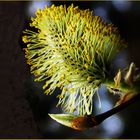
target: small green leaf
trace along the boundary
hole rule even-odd
[[[48,114],[50,117],[61,124],[66,125],[64,126],[72,127],[72,123],[75,118],[77,117],[79,117],[71,114]]]

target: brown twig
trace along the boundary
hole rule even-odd
[[[95,117],[98,124],[99,124],[106,119],[111,116],[121,111],[130,105],[134,103],[139,100],[140,100],[140,94],[137,94],[137,95],[133,97],[129,100],[114,108],[104,113],[100,114]]]
[[[114,108],[101,114],[95,116],[91,115],[89,115],[82,117],[78,117],[73,120],[72,124],[72,128],[78,130],[83,130],[91,128],[98,125],[104,121],[104,120],[117,113],[121,111],[130,105],[134,103],[139,100],[140,100],[140,94],[137,94],[137,95],[133,97],[129,100]]]

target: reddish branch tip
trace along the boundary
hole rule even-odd
[[[89,116],[78,117],[73,120],[72,124],[72,128],[76,130],[85,130],[93,127],[98,125],[98,124],[95,117],[91,115],[87,115]]]

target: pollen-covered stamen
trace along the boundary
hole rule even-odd
[[[71,113],[77,111],[81,115],[87,114],[91,114],[92,110],[92,98],[103,81],[107,78],[109,71],[108,71],[111,61],[118,51],[126,46],[123,40],[121,40],[117,28],[110,24],[105,23],[99,16],[94,16],[90,10],[80,10],[79,8],[72,5],[67,8],[64,6],[56,6],[52,5],[51,7],[47,7],[42,10],[37,10],[36,17],[31,19],[30,26],[38,29],[38,33],[30,30],[24,30],[23,42],[27,43],[27,47],[25,50],[25,55],[27,59],[27,63],[31,66],[31,71],[36,77],[35,81],[41,81],[45,80],[47,82],[43,87],[46,94],[52,94],[56,87],[60,87],[62,90],[61,96],[58,96],[60,99],[58,104],[62,106],[65,110]]]

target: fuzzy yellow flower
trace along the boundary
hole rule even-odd
[[[101,84],[106,83],[110,73],[110,68],[112,60],[119,51],[127,46],[124,40],[121,39],[117,28],[112,24],[108,24],[103,21],[99,16],[95,16],[94,13],[89,10],[80,10],[79,8],[72,5],[67,8],[64,6],[56,6],[52,5],[51,7],[47,7],[42,10],[38,10],[35,18],[32,18],[32,22],[30,24],[32,30],[24,30],[23,41],[28,44],[25,50],[25,55],[27,59],[27,63],[31,66],[31,71],[36,77],[35,81],[47,81],[43,88],[46,94],[52,94],[58,86],[62,91],[60,95],[58,95],[59,99],[58,105],[61,105],[66,112],[73,113],[76,111],[79,115],[92,114],[93,98],[94,94],[98,94],[98,89],[100,88]]]

